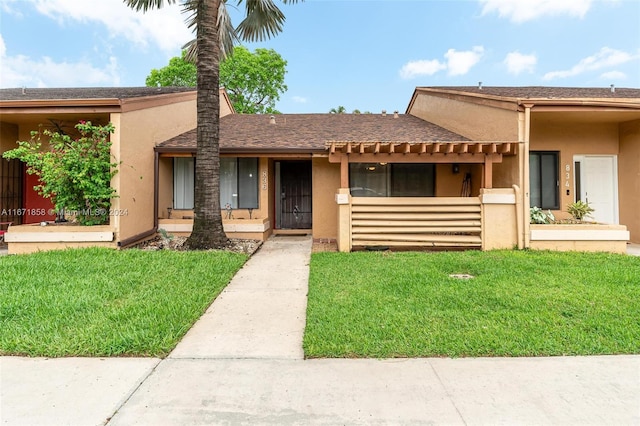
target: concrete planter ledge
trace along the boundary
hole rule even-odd
[[[84,226],[67,224],[49,224],[45,226],[38,224],[28,224],[24,225],[11,226],[5,235],[5,240],[8,244],[8,254],[15,254],[30,253],[38,251],[96,246],[111,247],[115,248],[113,228],[109,225]]]
[[[570,251],[598,251],[618,253],[626,253],[626,244],[631,236],[625,225],[595,224],[587,224],[532,224],[530,233],[531,249]]]
[[[225,232],[229,237],[236,238],[265,239],[271,231],[271,225],[268,218],[259,218],[255,219],[223,219],[223,227]],[[167,233],[184,234],[188,235],[192,232],[193,223],[193,219],[159,219],[158,229],[164,229]]]

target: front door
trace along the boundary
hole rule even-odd
[[[576,193],[580,195],[580,200],[587,202],[594,211],[590,216],[593,220],[601,223],[618,224],[617,173],[617,160],[616,156],[610,155],[599,155],[597,156],[578,156],[574,159],[576,168],[579,172]]]
[[[311,229],[312,225],[311,168],[311,161],[279,161],[275,163],[276,171],[276,227],[279,229]]]

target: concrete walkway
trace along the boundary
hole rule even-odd
[[[332,425],[355,424],[640,424],[640,356],[613,356],[526,358],[338,359],[304,360],[301,346],[304,327],[308,271],[311,242],[310,237],[273,237],[252,257],[167,359],[31,359],[15,357],[0,358],[0,425],[64,424],[69,425],[160,425],[313,424]]]

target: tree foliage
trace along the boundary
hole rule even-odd
[[[233,53],[220,63],[220,86],[225,88],[234,107],[236,112],[246,114],[260,114],[280,113],[275,108],[276,103],[287,89],[285,78],[287,61],[273,49],[258,48],[253,52],[242,46],[233,48]],[[180,86],[195,87],[197,75],[196,66],[189,62],[186,57],[187,53],[183,51],[182,56],[172,58],[167,66],[159,69],[152,69],[146,80],[146,86]]]
[[[287,87],[284,83],[287,62],[273,49],[257,48],[253,54],[246,47],[239,46],[234,49],[233,54],[220,63],[220,83],[227,91],[235,110],[239,113],[251,114],[260,113],[279,113],[275,108],[275,103],[280,99],[280,95],[286,91]]]
[[[111,199],[117,196],[116,191],[110,185],[111,178],[117,173],[117,163],[113,163],[110,148],[109,134],[115,130],[111,123],[105,126],[95,126],[88,122],[82,121],[74,127],[79,131],[79,137],[73,138],[66,134],[46,130],[32,131],[30,141],[18,141],[18,147],[3,153],[5,159],[18,159],[27,165],[27,173],[37,175],[41,183],[33,188],[42,196],[51,199],[58,212],[65,211],[75,216],[79,223],[85,225],[108,224]],[[50,149],[43,149],[43,141],[48,137]]]
[[[186,51],[183,51],[181,57],[175,57],[171,58],[168,65],[159,69],[152,69],[146,80],[146,86],[170,86],[191,87],[195,87],[197,82],[197,69],[194,64],[186,60]]]

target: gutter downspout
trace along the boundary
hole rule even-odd
[[[530,147],[530,135],[531,113],[532,104],[524,104],[525,110],[523,157],[523,185],[522,189],[523,197],[523,210],[522,214],[523,224],[523,232],[524,248],[526,249],[530,248],[530,169],[529,165]]]

